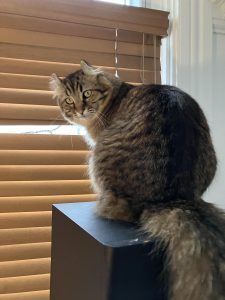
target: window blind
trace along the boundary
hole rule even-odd
[[[86,163],[88,151],[81,136],[34,135],[26,134],[0,134],[0,141],[0,299],[39,299],[37,300],[48,299],[49,295],[50,248],[51,236],[51,203],[83,201],[93,201],[95,197],[90,190]]]
[[[136,84],[145,83],[160,83],[160,52],[161,38],[166,35],[168,24],[168,13],[142,8],[136,8],[94,1],[66,0],[41,0],[37,1],[23,0],[12,0],[8,1],[0,0],[0,34],[1,38],[0,57],[0,125],[50,125],[60,125],[65,123],[48,87],[49,75],[54,72],[62,76],[79,69],[79,63],[82,58],[96,66],[120,76],[122,80]],[[87,159],[89,152],[81,136],[38,134],[0,134],[0,300],[49,300],[49,277],[51,234],[51,203],[95,200],[95,196],[90,189],[90,182],[87,175]]]

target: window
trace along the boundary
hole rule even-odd
[[[122,80],[139,84],[144,78],[148,82],[160,82],[160,37],[165,35],[168,26],[167,13],[124,6],[122,11],[121,6],[117,4],[81,0],[55,1],[52,11],[52,1],[29,1],[11,0],[5,2],[1,12],[1,52],[0,63],[1,67],[0,108],[0,176],[0,217],[1,221],[0,236],[0,264],[5,267],[1,272],[0,298],[25,299],[49,299],[49,283],[51,236],[51,204],[94,200],[95,196],[90,189],[90,181],[87,175],[87,155],[89,151],[82,137],[78,135],[84,133],[78,127],[66,126],[57,106],[52,99],[48,86],[49,75],[54,72],[63,77],[79,68],[80,59],[84,57],[94,65],[102,67],[113,74],[117,71]],[[2,133],[6,127],[10,134]],[[102,11],[105,17],[101,19]],[[143,31],[145,39],[143,44]]]
[[[143,7],[145,6],[143,2],[145,1],[142,0],[98,0],[101,1],[107,2],[111,3],[122,4],[134,6],[139,7],[143,6]]]
[[[19,133],[31,134],[29,133],[38,134],[52,134],[73,135],[82,135],[86,134],[86,132],[84,128],[80,126],[76,125],[60,125],[56,126],[52,125],[28,125],[0,125],[0,133],[16,133],[21,134]],[[142,6],[143,2],[142,0],[97,0],[100,1],[107,2],[109,3],[122,4],[134,6]]]
[[[113,3],[118,4],[128,4],[126,3],[130,1],[128,0],[129,1],[123,0],[98,0],[100,1]]]

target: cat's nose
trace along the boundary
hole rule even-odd
[[[80,111],[78,112],[77,113],[78,117],[84,117],[84,111]]]

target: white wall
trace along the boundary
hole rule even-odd
[[[160,9],[170,11],[170,22],[169,37],[163,41],[162,62],[164,72],[162,78],[164,83],[176,85],[190,94],[199,102],[205,113],[211,128],[212,135],[218,158],[218,171],[214,181],[204,196],[204,199],[215,203],[224,208],[225,208],[225,8],[225,0],[146,0],[146,6],[150,8]]]
[[[214,7],[213,14],[213,55],[212,66],[213,64],[212,73],[212,126],[211,126],[214,143],[216,150],[218,158],[218,169],[216,177],[214,182],[212,186],[208,191],[207,198],[212,199],[225,208],[225,17],[224,13],[218,7]]]

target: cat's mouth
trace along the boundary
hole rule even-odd
[[[68,111],[64,111],[65,116],[68,118],[72,118],[74,115],[74,113],[69,110]]]
[[[85,110],[81,113],[76,113],[76,117],[80,118],[81,119],[89,119],[93,117],[95,113],[94,111]]]
[[[76,121],[80,120],[85,121],[83,120],[92,119],[90,118],[94,117],[95,113],[96,112],[92,111],[74,112],[70,110],[64,110],[64,114],[66,118],[71,120],[72,121]]]

